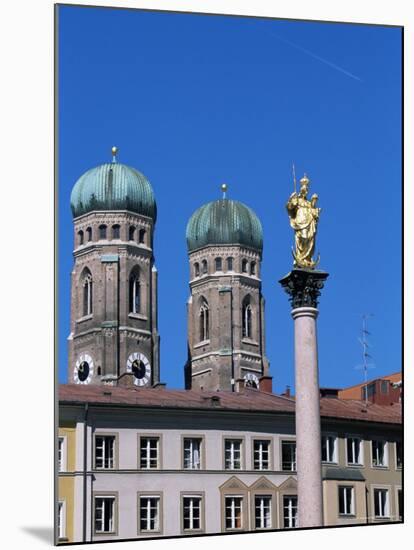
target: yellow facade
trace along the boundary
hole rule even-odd
[[[63,439],[63,446],[61,464],[61,468],[59,472],[58,489],[58,498],[59,502],[63,502],[64,509],[63,516],[63,535],[59,540],[69,542],[73,542],[74,526],[74,491],[75,481],[76,459],[76,427],[67,425],[59,428],[58,436]]]

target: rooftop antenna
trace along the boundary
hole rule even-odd
[[[368,377],[368,368],[375,368],[375,364],[367,362],[372,358],[368,351],[370,345],[368,342],[368,337],[370,333],[367,329],[367,320],[371,317],[373,317],[373,314],[362,314],[362,335],[358,339],[362,347],[363,363],[355,368],[359,369],[363,369],[364,373],[364,398],[366,408],[368,405],[368,389],[367,385]]]

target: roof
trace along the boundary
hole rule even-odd
[[[187,244],[189,252],[205,246],[227,244],[244,245],[262,251],[263,245],[263,233],[261,223],[255,213],[247,206],[241,202],[227,199],[221,199],[216,201],[210,202],[202,206],[195,211],[187,224],[186,233]]]
[[[402,379],[402,375],[401,371],[399,371],[388,375],[378,376],[369,380],[366,382],[364,382],[343,388],[340,388],[340,391],[344,391],[355,388],[362,387],[378,380],[388,380],[392,382],[397,382],[401,380]]]
[[[117,162],[113,162],[100,165],[85,172],[76,182],[71,192],[71,205],[73,216],[77,217],[95,210],[128,210],[152,218],[155,223],[156,215],[156,203],[151,185],[146,177],[136,169]]]
[[[173,390],[162,388],[149,388],[143,389],[124,387],[100,386],[68,384],[60,384],[59,389],[59,400],[61,404],[87,403],[92,404],[118,406],[133,406],[146,408],[151,407],[159,409],[204,409],[209,410],[257,412],[269,413],[294,414],[295,410],[295,399],[253,389],[245,388],[241,393],[224,391],[213,392],[190,390]],[[370,404],[366,407],[364,402],[355,400],[344,400],[328,398],[320,398],[322,417],[352,420],[359,420],[383,423],[401,424],[401,404],[385,405]]]

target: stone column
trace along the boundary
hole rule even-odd
[[[295,356],[296,443],[297,461],[298,496],[298,521],[299,527],[317,527],[323,525],[323,511],[321,451],[320,401],[316,327],[316,319],[318,314],[317,301],[328,274],[322,271],[299,269],[295,269],[279,282],[288,294],[292,305],[291,313],[294,320]]]

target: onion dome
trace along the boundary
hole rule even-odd
[[[263,245],[263,234],[261,222],[253,211],[241,202],[227,199],[224,192],[224,198],[216,201],[211,202],[198,208],[191,217],[187,225],[186,235],[188,251],[191,252],[199,248],[211,245],[233,244],[238,245],[242,245],[262,251]],[[226,190],[223,185],[222,190]]]
[[[112,148],[113,162],[100,165],[85,172],[76,182],[71,192],[71,207],[74,218],[92,211],[113,210],[128,210],[151,218],[156,222],[156,204],[154,194],[150,183],[146,177],[136,169],[117,162],[116,158],[117,148]]]

